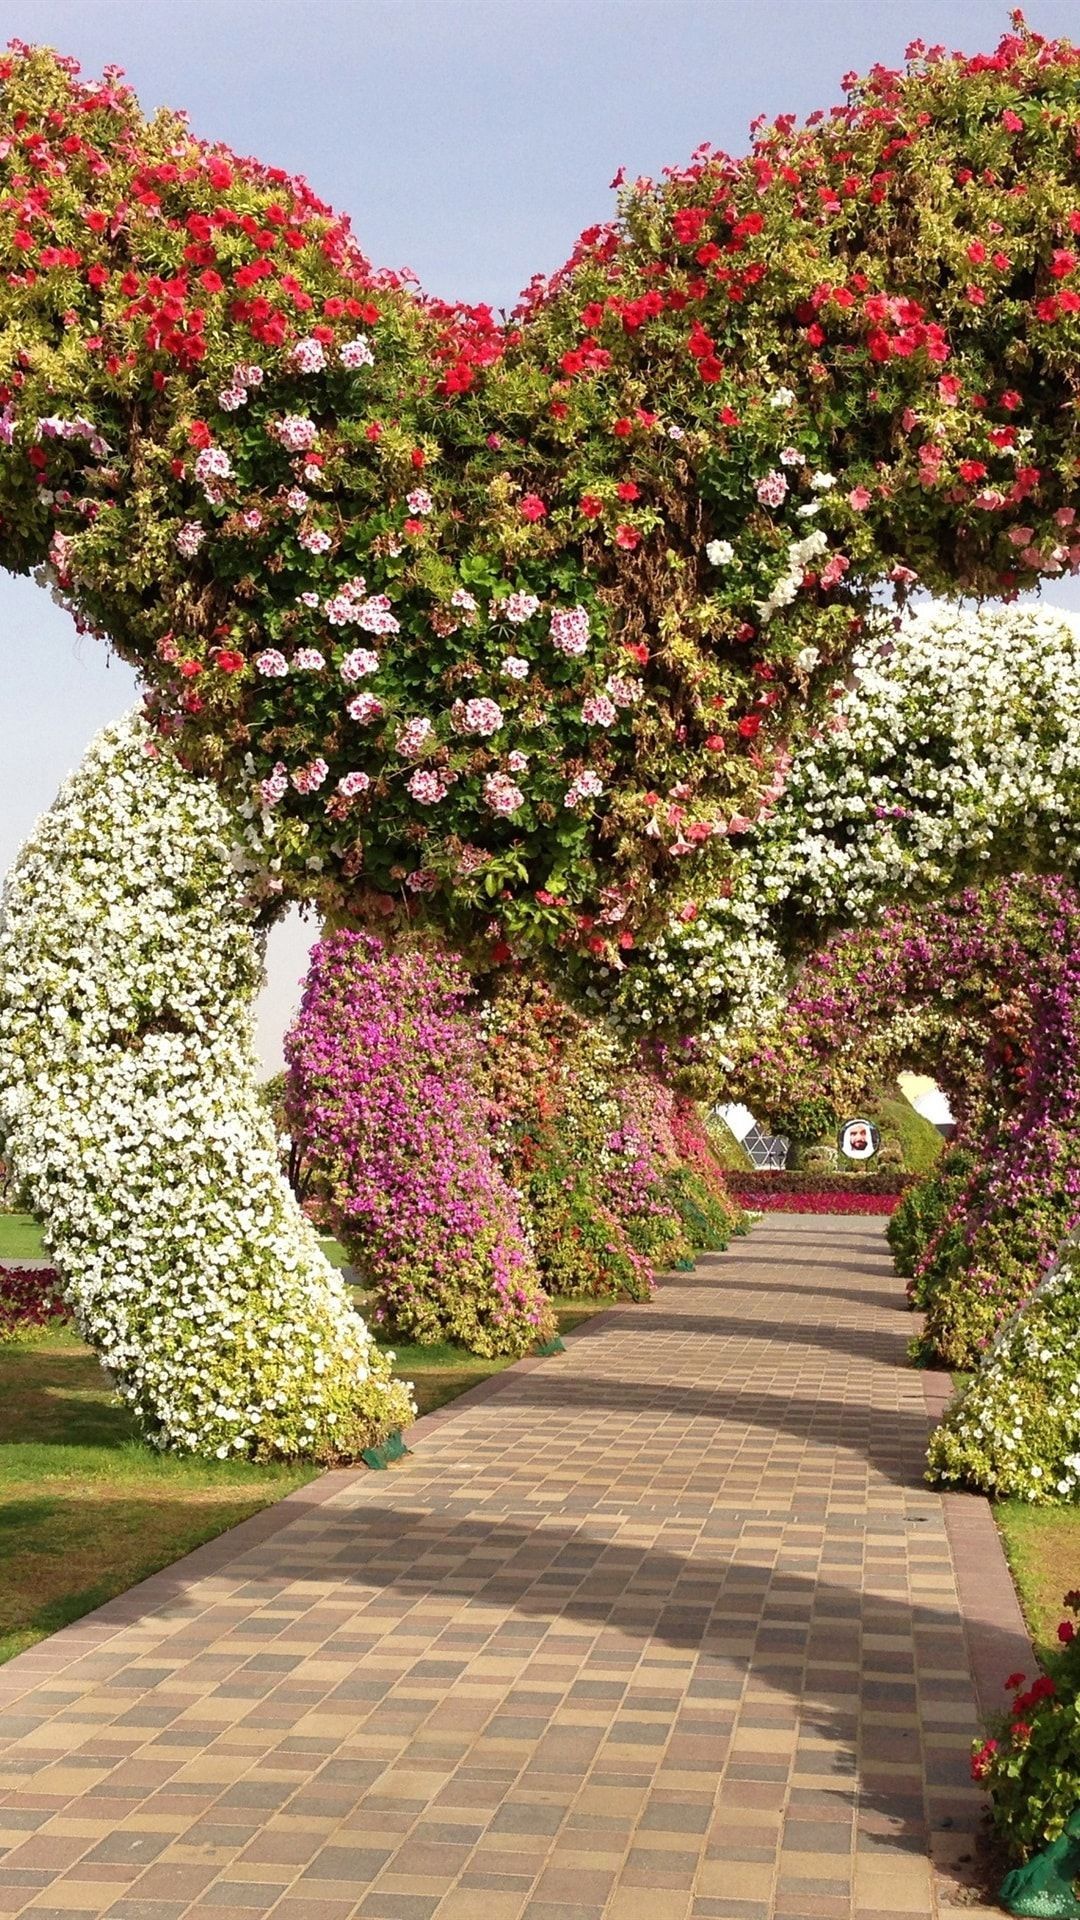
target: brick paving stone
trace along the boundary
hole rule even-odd
[[[876,1219],[773,1216],[732,1249],[664,1282],[654,1304],[620,1307],[584,1325],[559,1356],[515,1367],[417,1425],[408,1462],[386,1474],[333,1472],[0,1669],[0,1916],[116,1920],[909,1920],[960,1903],[980,1915],[979,1887],[962,1887],[981,1812],[966,1766],[978,1696],[1014,1664],[1021,1631],[985,1502],[930,1492],[921,1480],[928,1416],[942,1387],[904,1365],[911,1323]]]

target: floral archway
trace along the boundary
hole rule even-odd
[[[739,901],[741,839],[778,809],[798,744],[829,710],[881,583],[1007,592],[1073,565],[1074,391],[1078,317],[1080,55],[1023,29],[984,59],[914,57],[902,74],[875,69],[831,119],[765,128],[743,161],[701,151],[686,168],[624,192],[616,220],[587,231],[564,270],[532,287],[508,329],[483,309],[446,306],[364,260],[346,228],[302,183],[199,142],[171,115],[148,124],[117,77],[86,84],[56,55],[18,47],[0,62],[0,441],[0,561],[18,571],[45,566],[83,623],[105,633],[148,682],[149,746],[223,790],[234,857],[286,897],[312,898],[343,922],[431,923],[479,968],[543,961],[573,990],[661,1032],[709,1018],[685,989],[687,954]],[[18,1007],[19,973],[10,962],[4,990]]]

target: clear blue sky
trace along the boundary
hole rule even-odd
[[[839,98],[841,73],[899,59],[912,37],[973,51],[990,47],[1009,22],[1004,0],[887,0],[611,0],[184,0],[3,0],[5,32],[74,54],[92,75],[111,62],[124,66],[147,110],[161,104],[187,108],[194,131],[305,175],[324,198],[351,215],[360,244],[378,264],[412,266],[432,292],[509,306],[532,273],[559,264],[580,228],[610,210],[608,182],[621,164],[632,177],[684,160],[702,139],[741,152],[753,116],[826,107]],[[97,727],[132,703],[133,679],[96,641],[78,639],[65,617],[31,583],[0,574],[0,871],[7,867],[20,841]],[[295,937],[280,943],[262,1029],[267,1056],[295,995],[302,946]],[[1030,0],[1028,18],[1041,32],[1080,34],[1077,0]],[[1080,606],[1075,582],[1050,597]]]

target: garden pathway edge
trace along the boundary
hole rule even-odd
[[[772,1215],[728,1251],[666,1280],[652,1306],[621,1306],[577,1328],[563,1354],[509,1369],[416,1425],[409,1462],[387,1473],[331,1472],[0,1668],[0,1914],[53,1920],[590,1920],[893,1920],[963,1907],[977,1917],[979,1796],[967,1772],[980,1684],[991,1705],[1008,1667],[1031,1658],[987,1503],[926,1488],[921,1453],[942,1382],[904,1364],[911,1324],[877,1218]]]

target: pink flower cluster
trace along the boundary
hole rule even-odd
[[[552,612],[550,622],[550,635],[553,645],[568,656],[578,656],[585,652],[589,637],[589,614],[580,604],[568,609],[557,609]]]
[[[487,1106],[478,1089],[475,1063],[483,1042],[474,1016],[465,1010],[469,982],[453,961],[419,948],[392,951],[372,936],[341,931],[316,947],[301,1010],[285,1047],[290,1069],[286,1110],[294,1141],[314,1159],[332,1223],[377,1301],[376,1316],[394,1335],[425,1342],[454,1340],[480,1353],[519,1353],[552,1330],[552,1315],[519,1221],[516,1202],[491,1150]]]

